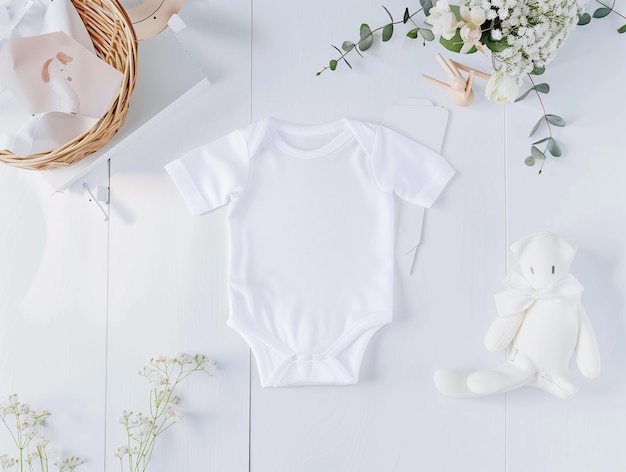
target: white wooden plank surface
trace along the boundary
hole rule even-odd
[[[13,393],[38,412],[46,408],[52,413],[43,432],[51,441],[48,451],[56,450],[59,454],[49,463],[75,454],[89,461],[85,469],[102,471],[104,452],[105,369],[106,361],[106,301],[107,225],[102,214],[83,190],[83,181],[93,188],[99,185],[107,185],[107,175],[102,169],[85,178],[62,194],[51,195],[51,191],[39,174],[2,166],[0,170],[0,344],[0,396],[3,400]],[[0,453],[15,457],[17,452],[3,426],[0,430]]]
[[[164,169],[164,165],[186,151],[249,121],[250,97],[250,2],[238,0],[224,4],[192,2],[188,5],[189,31],[205,49],[212,84],[184,109],[176,108],[167,119],[161,119],[140,139],[132,143],[111,161],[111,250],[110,255],[107,408],[107,471],[119,469],[112,460],[116,447],[124,443],[124,430],[115,421],[124,409],[147,410],[149,384],[135,373],[152,355],[174,355],[179,352],[203,353],[219,364],[214,378],[191,376],[182,387],[180,408],[186,418],[160,437],[150,466],[152,471],[195,471],[218,470],[238,472],[248,470],[249,351],[246,345],[226,324],[228,305],[226,290],[226,239],[225,212],[219,211],[202,218],[192,216]],[[165,63],[152,73],[166,81],[170,72]]]
[[[626,63],[605,52],[598,52],[594,45],[625,41],[615,30],[620,24],[616,18],[606,18],[574,31],[545,77],[553,89],[544,99],[549,112],[562,116],[569,123],[567,127],[554,129],[555,137],[563,143],[564,157],[547,162],[540,177],[524,168],[523,160],[530,141],[525,132],[542,115],[536,98],[509,108],[507,115],[508,165],[508,223],[510,243],[533,231],[548,230],[565,237],[579,248],[570,270],[584,285],[582,302],[588,313],[597,337],[603,364],[600,376],[592,380],[585,379],[572,363],[571,370],[580,389],[574,398],[564,403],[542,392],[528,389],[510,393],[507,402],[507,471],[600,470],[620,470],[626,468],[626,453],[620,443],[626,435],[626,377],[624,373],[624,280],[626,268],[626,228],[623,217],[626,213],[624,120],[622,115],[626,105],[626,93],[620,78],[626,71]]]

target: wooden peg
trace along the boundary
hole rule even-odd
[[[457,69],[459,69],[469,73],[473,71],[475,75],[486,80],[490,79],[490,75],[488,74],[472,68],[468,66],[461,64],[453,60],[451,60],[451,61]]]
[[[451,90],[452,89],[450,85],[433,78],[426,75],[422,74],[422,78],[426,81],[436,86],[443,88],[447,90]]]
[[[440,54],[436,54],[436,58],[446,74],[451,81],[450,84],[445,83],[431,77],[424,75],[421,76],[427,82],[451,92],[455,104],[462,107],[467,106],[472,103],[475,97],[472,87],[474,76],[479,74],[486,75],[480,72],[457,63],[449,59],[445,59]],[[460,69],[470,73],[466,80],[459,71]]]
[[[453,69],[448,63],[442,56],[441,54],[437,53],[436,58],[441,66],[444,70],[448,77],[452,79],[456,77],[456,75]]]

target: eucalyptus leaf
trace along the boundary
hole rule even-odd
[[[382,41],[385,42],[389,41],[393,35],[394,27],[393,23],[389,23],[383,28],[382,35]]]
[[[521,95],[515,100],[515,102],[519,102],[525,99],[534,89],[534,87],[532,87],[529,89]]]
[[[557,157],[561,157],[562,155],[562,151],[560,146],[555,139],[554,139],[550,137],[548,141],[548,150],[552,156]]]
[[[550,114],[545,115],[545,116],[548,121],[549,122],[555,126],[559,127],[563,127],[567,124],[566,123],[564,119],[556,115]]]
[[[355,46],[355,45],[353,42],[349,41],[344,41],[342,45],[342,49],[347,52],[351,51]]]
[[[409,21],[410,17],[409,9],[407,8],[406,7],[403,18],[403,23],[405,24]]]
[[[542,67],[535,67],[531,73],[533,75],[542,75],[545,71],[545,67],[541,66]]]
[[[535,146],[531,146],[531,153],[532,157],[536,160],[545,160],[546,156],[540,149]]]
[[[383,5],[382,7],[387,13],[390,18],[391,22],[394,22],[394,19],[392,15],[388,9]]]
[[[541,144],[550,140],[551,138],[552,137],[547,137],[532,143],[532,145],[536,145]]]
[[[423,9],[424,15],[427,16],[430,14],[430,10],[433,6],[432,0],[420,0],[420,3]]]
[[[623,34],[621,33],[626,33],[626,24],[624,25],[618,29],[617,30],[618,33]]]
[[[415,39],[418,37],[418,33],[420,30],[419,28],[416,28],[411,30],[407,33],[408,38]]]
[[[583,26],[589,24],[591,21],[591,15],[588,13],[586,12],[579,16],[579,19],[577,25]]]
[[[363,23],[360,28],[360,37],[361,39],[358,46],[361,51],[365,51],[371,47],[373,43],[373,37],[371,29],[367,24]]]
[[[458,5],[449,5],[450,10],[454,13],[455,16],[458,21],[461,21],[462,19],[460,12],[460,6]]]
[[[487,46],[487,48],[493,52],[501,52],[508,48],[509,46],[508,42],[506,40],[494,41],[488,38],[484,41],[485,46]]]
[[[464,43],[460,35],[460,30],[457,29],[455,34],[449,41],[441,36],[440,35],[439,41],[445,48],[449,50],[454,52],[459,53]],[[475,46],[469,53],[476,51]]]
[[[531,156],[528,156],[524,161],[527,166],[534,166],[536,162],[535,158]]]
[[[611,13],[612,9],[607,7],[603,7],[596,9],[593,13],[593,18],[603,18],[607,16]]]
[[[435,35],[434,34],[431,30],[427,29],[420,29],[419,31],[424,40],[428,41],[432,41],[435,39]]]
[[[542,93],[549,93],[550,88],[548,83],[541,83],[532,87],[523,94],[516,99],[515,102],[517,102],[521,101],[527,97],[532,91],[536,91]]]
[[[330,60],[329,67],[332,71],[336,70],[337,65],[337,61],[333,59],[334,60]]]
[[[539,129],[541,125],[545,120],[545,116],[542,116],[532,129],[529,135],[529,137],[533,136],[538,129]]]

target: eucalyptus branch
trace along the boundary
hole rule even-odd
[[[529,136],[533,136],[538,129],[545,123],[548,131],[548,137],[535,141],[531,146],[531,155],[526,158],[525,163],[532,167],[538,159],[542,162],[538,173],[541,175],[548,153],[555,157],[560,157],[562,153],[561,147],[554,138],[551,125],[562,127],[566,125],[565,120],[557,115],[547,113],[544,103],[540,93],[548,93],[550,89],[548,83],[535,84],[531,74],[527,74],[532,86],[529,90],[519,97],[516,101],[522,101],[530,92],[534,91],[538,99],[543,112],[542,116],[530,132]],[[545,144],[544,150],[539,149],[538,145]]]
[[[547,115],[545,106],[540,94],[540,92],[536,89],[536,85],[533,79],[531,74],[528,74],[528,77],[533,87],[537,97],[539,101],[543,111],[543,116],[542,118],[544,119],[549,132],[550,136],[552,136],[552,130],[550,125],[550,121],[547,119]]]
[[[372,45],[375,33],[382,31],[382,42],[386,42],[393,36],[394,26],[401,24],[405,24],[410,21],[415,25],[413,17],[424,10],[423,6],[411,14],[406,7],[402,20],[395,20],[387,8],[383,6],[383,8],[387,13],[390,18],[390,22],[372,30],[367,24],[363,23],[360,28],[360,39],[356,42],[348,41],[344,41],[341,49],[334,45],[330,45],[340,54],[336,59],[331,59],[328,65],[317,73],[318,76],[328,69],[335,70],[339,62],[342,61],[352,70],[352,65],[347,61],[346,56],[354,50],[363,58],[362,52],[368,50]],[[425,28],[416,27],[406,35],[414,39],[421,33],[424,41],[430,41],[435,38],[431,31]]]

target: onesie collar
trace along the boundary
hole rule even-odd
[[[272,117],[267,120],[267,135],[279,149],[291,155],[304,158],[311,158],[326,155],[334,151],[354,137],[353,133],[347,119],[343,118],[336,121],[313,125],[299,125],[280,120]],[[283,139],[282,134],[305,138],[335,134],[332,138],[320,146],[312,149],[305,149],[296,147],[290,144]]]

